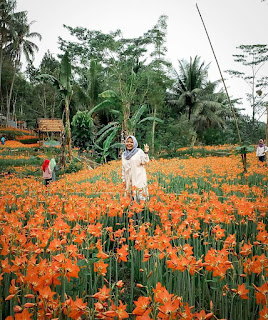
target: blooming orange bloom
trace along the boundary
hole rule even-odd
[[[238,285],[237,292],[237,293],[241,298],[242,299],[249,299],[247,295],[249,291],[250,290],[246,289],[245,284],[241,284],[243,285]]]
[[[134,301],[136,307],[133,311],[133,315],[134,314],[138,316],[142,316],[146,311],[150,310],[150,308],[149,306],[151,302],[151,298],[150,297],[146,297],[142,296],[143,297],[139,297],[137,301]]]
[[[94,262],[94,272],[96,272],[100,275],[101,275],[105,276],[107,272],[107,268],[109,265],[110,264],[106,264],[102,261],[104,260],[99,260],[98,262]]]
[[[25,309],[20,313],[16,313],[15,316],[15,320],[30,320],[32,319],[31,316],[34,315],[27,310],[29,309]]]
[[[257,304],[260,304],[265,305],[267,303],[268,289],[268,282],[265,282],[261,287],[257,287],[253,284],[254,287],[256,291],[255,293],[256,297]]]
[[[127,312],[126,313],[126,309],[127,305],[123,305],[122,301],[120,299],[119,301],[119,306],[117,307],[113,306],[112,309],[114,309],[117,317],[118,317],[119,320],[128,318],[129,316]]]
[[[128,249],[128,245],[124,245],[120,248],[121,249],[117,248],[117,256],[119,260],[119,262],[123,261],[127,262]]]
[[[83,301],[82,299],[78,299],[78,297],[77,296],[75,301],[73,301],[70,297],[70,304],[69,308],[70,312],[68,315],[69,317],[73,319],[77,319],[81,317],[86,311],[87,305],[87,303],[83,303]]]
[[[100,290],[99,288],[99,292],[96,293],[92,296],[95,298],[101,301],[106,301],[110,296],[109,291],[110,293],[111,289],[107,288],[105,284]]]

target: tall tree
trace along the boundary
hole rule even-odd
[[[167,49],[165,46],[167,29],[167,16],[161,15],[157,23],[152,29],[148,31],[146,35],[150,38],[152,43],[154,47],[150,55],[153,60],[151,62],[146,69],[148,80],[148,93],[147,95],[148,103],[152,108],[152,114],[154,118],[152,124],[152,131],[151,150],[154,155],[155,148],[155,140],[156,118],[160,109],[164,102],[167,88],[171,83],[166,74],[171,65],[165,60],[165,56]]]
[[[16,6],[16,0],[0,0],[0,94],[2,91],[1,92],[2,84],[2,71],[4,55],[4,50],[8,43],[12,42],[12,39],[15,33],[15,27],[17,20],[20,16],[25,14],[25,12],[15,12]],[[2,98],[0,102],[1,104],[1,110],[2,108]]]
[[[38,51],[38,46],[29,39],[37,38],[41,41],[41,36],[39,33],[30,31],[31,26],[34,22],[28,23],[27,18],[27,13],[23,11],[17,18],[14,24],[14,28],[15,32],[13,34],[12,38],[6,48],[7,53],[8,53],[10,58],[13,62],[14,71],[10,87],[8,100],[7,103],[7,121],[9,117],[10,107],[15,77],[18,71],[19,71],[22,55],[24,55],[28,63],[31,63],[35,55],[35,51]]]
[[[69,162],[72,158],[71,139],[70,114],[70,102],[73,91],[72,89],[71,76],[72,76],[71,71],[71,65],[68,53],[66,51],[62,58],[59,76],[58,78],[48,74],[44,74],[37,76],[37,80],[41,80],[48,81],[53,84],[62,95],[64,99],[65,103],[65,127],[66,137],[68,148]],[[65,159],[64,155],[65,143],[63,140],[62,145],[62,162],[65,166]]]
[[[268,60],[268,49],[267,45],[261,44],[255,45],[240,45],[237,49],[239,50],[240,54],[233,55],[234,61],[242,65],[243,71],[229,70],[225,71],[232,77],[236,77],[244,80],[248,84],[249,88],[249,92],[246,93],[247,99],[252,109],[251,129],[252,135],[255,129],[256,120],[256,116],[262,112],[265,108],[265,101],[268,94],[267,90],[268,86],[268,77],[260,73],[264,66]],[[262,94],[258,93],[262,92]]]
[[[195,56],[194,60],[191,57],[189,62],[185,60],[179,60],[179,70],[178,74],[174,69],[176,80],[175,78],[174,95],[175,93],[174,99],[170,101],[177,105],[178,109],[183,113],[188,113],[188,120],[190,121],[192,113],[196,105],[199,100],[200,93],[205,87],[207,83],[209,64],[205,66],[205,62],[200,62],[201,57]]]
[[[223,94],[215,93],[214,91],[219,81],[213,82],[208,82],[208,74],[209,64],[205,66],[205,62],[200,63],[200,57],[197,56],[193,60],[191,57],[189,62],[183,60],[179,61],[180,66],[179,73],[176,72],[176,79],[173,98],[169,101],[178,107],[179,113],[188,115],[188,121],[192,123],[193,128],[191,142],[192,146],[195,142],[202,125],[204,129],[213,124],[217,124],[219,126],[223,126],[223,121],[220,117],[223,111],[222,108],[222,101],[218,98]]]

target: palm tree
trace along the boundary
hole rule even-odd
[[[215,93],[216,86],[218,85],[219,81],[212,82],[208,81],[208,74],[209,64],[205,66],[205,62],[200,63],[200,57],[196,56],[193,60],[190,57],[190,62],[183,60],[179,61],[180,66],[178,74],[176,71],[175,93],[172,100],[170,100],[171,103],[177,106],[180,113],[187,113],[188,118],[188,122],[192,122],[193,130],[191,141],[191,145],[193,145],[199,133],[203,130],[211,126],[215,126],[222,127],[225,123],[223,115],[226,110],[223,108],[222,104],[225,99],[225,94],[221,92]]]
[[[180,111],[183,112],[188,111],[188,118],[190,121],[191,114],[198,99],[199,94],[205,86],[207,82],[208,72],[209,65],[205,65],[205,62],[200,63],[200,57],[196,56],[193,61],[191,57],[189,63],[185,60],[179,60],[179,73],[174,70],[176,78],[175,87],[174,89],[175,93],[175,99],[171,100],[171,102],[178,106]]]
[[[16,73],[18,72],[21,60],[23,53],[27,62],[31,63],[34,58],[35,51],[38,51],[38,46],[29,39],[36,38],[40,39],[42,38],[40,34],[36,32],[30,32],[30,28],[34,21],[27,23],[27,12],[22,12],[17,18],[14,24],[15,29],[15,33],[13,34],[12,41],[6,48],[6,50],[9,54],[11,60],[13,61],[14,71],[11,83],[7,105],[7,121],[9,116],[10,106],[13,89]]]
[[[215,93],[217,82],[208,82],[205,89],[200,93],[199,100],[196,104],[195,108],[193,112],[191,121],[195,132],[196,133],[195,137],[201,136],[204,131],[209,128],[212,127],[224,128],[227,119],[232,116],[231,112],[227,106],[228,104],[227,98],[226,94],[222,91]],[[196,138],[192,137],[192,146],[194,143]]]
[[[16,22],[19,18],[22,15],[26,13],[24,12],[14,12],[14,11],[16,7],[16,0],[0,0],[0,91],[1,93],[2,83],[2,71],[5,47],[8,45],[15,34],[15,26]],[[1,98],[1,110],[2,108],[2,96]]]

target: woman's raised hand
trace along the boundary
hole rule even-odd
[[[149,148],[148,144],[144,144],[144,152],[148,153],[149,149]]]

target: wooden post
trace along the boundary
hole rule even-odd
[[[235,122],[238,138],[240,145],[242,145],[242,144],[239,127],[238,128],[238,123],[234,108],[233,107],[225,82],[219,65],[216,55],[211,42],[208,32],[203,19],[201,13],[197,4],[196,5],[197,9],[203,25],[209,42],[218,68],[220,74],[228,100]]]

